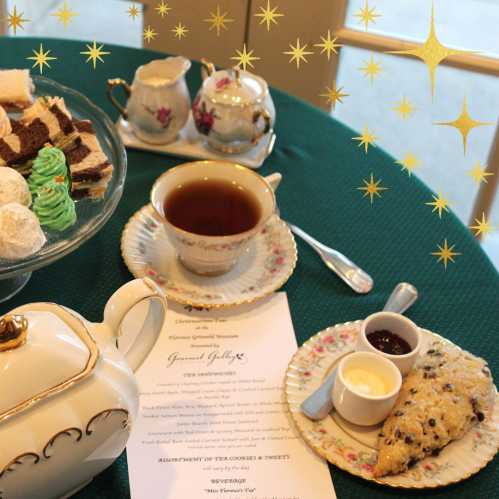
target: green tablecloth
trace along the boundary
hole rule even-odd
[[[279,91],[272,91],[278,114],[276,129],[278,139],[274,151],[259,171],[264,175],[278,170],[285,176],[277,196],[283,215],[325,243],[342,251],[369,271],[375,280],[375,289],[367,296],[357,296],[325,268],[313,250],[298,240],[299,261],[294,274],[284,288],[288,295],[297,338],[300,344],[315,333],[332,324],[361,318],[381,308],[396,283],[407,280],[417,286],[421,297],[406,315],[421,325],[441,334],[474,353],[488,359],[497,383],[499,375],[499,275],[468,231],[451,212],[440,219],[424,203],[431,200],[431,191],[413,176],[409,178],[394,162],[393,158],[378,148],[370,148],[367,156],[351,137],[359,135],[320,111]],[[91,320],[100,320],[104,304],[113,291],[132,277],[120,257],[120,237],[124,225],[132,214],[148,202],[150,186],[160,173],[181,161],[173,158],[130,150],[128,154],[128,175],[124,195],[113,217],[97,236],[69,256],[46,268],[35,272],[27,287],[13,299],[0,305],[0,315],[25,302],[52,301],[74,308]],[[108,78],[120,76],[131,82],[136,67],[161,55],[150,51],[105,46],[112,53],[94,71],[79,52],[86,49],[82,43],[70,41],[2,38],[0,42],[0,67],[28,67],[27,57],[40,41],[58,58],[44,74],[85,94],[115,119],[117,114],[105,97],[105,83]],[[497,459],[478,474],[462,483],[441,489],[411,493],[381,487],[352,476],[332,466],[331,470],[338,498],[399,496],[410,497],[498,497],[499,468]],[[76,496],[81,499],[129,497],[126,459],[125,455]],[[371,205],[356,188],[372,173],[389,189]],[[446,271],[431,253],[445,238],[461,253]],[[195,63],[187,77],[193,95],[200,86],[199,67]]]

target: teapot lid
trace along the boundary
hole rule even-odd
[[[262,78],[249,72],[233,68],[234,69],[216,71],[208,78],[203,83],[204,94],[212,103],[233,106],[245,106],[261,102],[268,95],[268,85]]]
[[[0,318],[0,374],[0,424],[7,419],[31,407],[35,404],[49,397],[60,393],[91,374],[99,357],[99,351],[95,341],[81,319],[64,308],[52,303],[34,303],[17,308],[8,314]]]

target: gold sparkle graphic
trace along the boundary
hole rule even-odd
[[[204,22],[211,23],[209,30],[211,31],[216,28],[217,36],[220,36],[221,29],[228,30],[226,23],[234,22],[235,19],[227,18],[228,12],[221,14],[219,5],[217,4],[216,13],[210,12],[210,18],[204,19]]]
[[[343,87],[336,88],[336,81],[333,81],[332,87],[326,87],[326,93],[320,94],[321,97],[326,97],[329,104],[330,102],[334,110],[337,102],[343,103],[342,98],[350,95],[342,92]]]
[[[430,75],[432,96],[434,96],[435,88],[435,76],[437,67],[443,60],[452,55],[458,54],[471,53],[469,52],[460,50],[450,49],[440,43],[436,34],[434,16],[434,5],[432,4],[430,31],[428,36],[424,44],[414,49],[395,51],[390,51],[387,53],[411,55],[419,58],[427,65]]]
[[[297,39],[295,47],[290,42],[289,46],[291,50],[282,53],[291,56],[289,62],[291,63],[295,61],[298,70],[300,67],[300,61],[304,60],[303,61],[308,64],[308,60],[306,58],[307,55],[312,55],[314,52],[306,51],[308,44],[301,46],[299,37]]]
[[[469,115],[467,105],[467,100],[464,96],[462,111],[459,117],[453,121],[445,122],[438,122],[433,124],[440,125],[450,126],[456,128],[461,134],[463,139],[463,143],[464,153],[466,156],[467,145],[467,141],[468,135],[471,130],[476,127],[494,124],[490,122],[483,122],[475,120]]]
[[[364,191],[363,197],[369,196],[371,205],[372,205],[374,200],[374,196],[381,197],[381,192],[389,188],[381,186],[380,187],[381,179],[375,181],[373,174],[371,173],[369,182],[363,178],[364,186],[362,187],[358,187],[357,190]]]
[[[186,37],[189,30],[186,26],[181,23],[183,22],[179,22],[171,31],[175,34],[173,35],[179,39],[179,40],[183,38],[181,37]]]
[[[405,120],[406,119],[412,114],[413,114],[416,108],[409,102],[405,96],[404,96],[401,101],[399,101],[395,107],[392,109],[395,111]]]
[[[353,15],[359,18],[359,22],[363,22],[365,26],[365,30],[368,30],[369,21],[375,23],[375,19],[382,15],[375,13],[376,7],[369,8],[368,0],[366,0],[363,8],[360,8],[358,12]]]
[[[12,28],[14,35],[16,35],[18,28],[24,29],[23,23],[31,22],[30,20],[23,17],[24,13],[22,12],[18,13],[16,5],[14,5],[12,10],[7,16],[7,20],[8,28]]]
[[[321,43],[314,44],[314,46],[322,49],[321,54],[325,53],[326,51],[328,60],[330,60],[331,54],[337,54],[337,48],[342,47],[342,45],[336,43],[337,37],[331,38],[330,30],[327,31],[327,37],[321,36]]]
[[[402,171],[406,170],[409,176],[411,176],[412,172],[419,167],[421,163],[419,159],[411,152],[407,152],[404,157],[403,159],[399,160],[396,161],[397,164],[401,165],[402,169]]]
[[[130,7],[128,8],[126,12],[128,13],[129,17],[131,17],[133,21],[139,14],[139,10],[135,4],[136,3],[132,3]]]
[[[468,175],[471,176],[475,183],[480,184],[481,182],[488,183],[487,178],[489,176],[491,176],[495,174],[492,172],[486,172],[485,167],[482,167],[482,166],[478,160],[474,165],[472,169],[467,172]]]
[[[455,263],[454,257],[462,254],[454,251],[455,244],[449,247],[447,240],[445,238],[443,246],[437,244],[439,251],[430,253],[431,255],[439,257],[437,262],[443,261],[444,267],[446,271],[447,265],[449,261]]]
[[[489,233],[493,230],[493,228],[489,221],[488,222],[486,218],[484,212],[482,212],[482,216],[481,220],[479,219],[475,219],[475,221],[476,225],[472,226],[470,226],[471,229],[475,231],[475,235],[476,237],[480,237]]]
[[[371,131],[370,133],[368,126],[364,126],[362,133],[362,135],[353,138],[352,140],[356,140],[359,141],[358,147],[359,146],[360,148],[363,144],[364,146],[365,152],[367,155],[368,151],[368,147],[371,145],[376,148],[375,142],[377,138]]]
[[[155,39],[157,35],[157,33],[149,24],[145,30],[144,28],[143,34],[143,38],[145,42],[150,43],[150,41]]]
[[[86,44],[87,50],[79,53],[83,55],[89,55],[85,62],[87,63],[91,60],[95,71],[97,61],[104,63],[102,56],[106,55],[110,55],[110,52],[102,50],[104,46],[102,43],[98,48],[95,40],[94,39],[92,46]]]
[[[39,67],[40,74],[43,74],[43,69],[45,65],[50,69],[51,67],[49,61],[58,59],[56,57],[50,56],[51,50],[44,51],[42,42],[40,44],[39,51],[32,49],[34,56],[27,57],[28,60],[33,60],[34,62],[32,68]]]
[[[261,19],[259,24],[263,24],[266,23],[267,27],[267,31],[270,31],[272,23],[278,25],[277,18],[285,16],[281,13],[279,13],[277,5],[271,8],[270,1],[271,0],[267,0],[267,4],[266,8],[260,7],[260,13],[253,14],[256,17],[260,17]]]
[[[67,1],[65,0],[62,7],[57,11],[51,14],[52,16],[57,17],[59,21],[59,22],[63,23],[65,30],[73,17],[77,17],[79,14],[75,12],[68,8]]]
[[[254,50],[247,51],[246,44],[244,44],[242,53],[240,50],[236,49],[236,56],[231,57],[231,60],[235,60],[238,64],[236,65],[246,71],[247,66],[254,68],[252,61],[260,60],[261,58],[253,55]]]
[[[171,6],[170,8],[168,4],[169,3],[164,2],[164,0],[162,0],[155,8],[155,9],[159,15],[163,18],[168,15],[170,10],[172,10]]]
[[[372,85],[374,80],[374,79],[383,69],[379,60],[377,63],[374,59],[374,57],[372,53],[369,61],[364,61],[365,66],[357,69],[364,72],[364,76],[369,77]]]
[[[448,212],[449,212],[449,208],[450,204],[448,200],[444,198],[440,192],[439,191],[438,196],[432,195],[433,200],[435,201],[425,203],[425,205],[432,206],[433,206],[433,208],[432,213],[436,211],[438,211],[438,215],[440,219],[442,216],[443,211]]]

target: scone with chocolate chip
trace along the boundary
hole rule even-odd
[[[420,357],[415,367],[403,382],[400,394],[390,416],[386,420],[379,436],[378,445],[379,449],[378,460],[374,469],[374,476],[378,477],[402,472],[418,460],[430,455],[438,455],[441,449],[451,441],[461,438],[474,425],[483,420],[494,402],[495,390],[490,371],[485,361],[442,341],[437,340],[431,344],[426,353]]]

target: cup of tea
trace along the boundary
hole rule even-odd
[[[221,275],[229,271],[235,264],[252,239],[266,224],[275,211],[276,203],[274,192],[282,176],[277,173],[265,178],[244,166],[224,161],[198,161],[177,166],[166,172],[157,179],[151,191],[151,202],[165,229],[166,233],[176,250],[181,263],[188,269],[197,274],[209,276]]]

